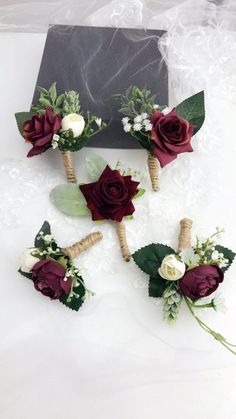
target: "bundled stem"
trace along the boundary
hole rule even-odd
[[[74,183],[76,184],[77,182],[73,166],[72,157],[72,155],[70,151],[61,151],[61,153],[63,160],[65,170],[66,174],[67,180],[69,183]]]
[[[103,235],[99,232],[93,232],[95,233],[91,233],[84,238],[80,241],[74,244],[73,245],[62,249],[62,252],[66,255],[73,259],[75,258],[92,246],[97,242],[102,239]]]
[[[125,225],[123,221],[119,222],[116,222],[116,229],[120,245],[122,256],[126,262],[129,262],[131,258],[131,254],[129,250],[126,238],[126,232]]]
[[[159,191],[159,175],[158,177],[159,169],[159,163],[156,157],[150,152],[148,152],[148,165],[151,182],[153,191]]]
[[[191,247],[191,236],[192,220],[187,218],[185,218],[180,221],[180,231],[178,239],[178,252],[179,252],[183,249]]]

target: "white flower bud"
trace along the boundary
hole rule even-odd
[[[172,281],[176,281],[183,277],[185,273],[186,268],[184,263],[178,260],[175,255],[167,255],[163,260],[161,266],[158,270],[159,273],[161,277],[167,280]]]
[[[72,113],[67,115],[62,119],[61,124],[61,128],[66,131],[70,129],[74,132],[73,133],[74,137],[77,137],[81,135],[84,129],[85,125],[85,121],[82,115],[76,114],[77,113]]]
[[[30,273],[33,267],[40,259],[34,256],[32,256],[32,253],[37,249],[33,248],[28,248],[30,249],[26,249],[22,254],[20,258],[20,268],[23,272]]]

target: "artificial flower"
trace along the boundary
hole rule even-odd
[[[52,140],[54,135],[60,130],[61,126],[61,116],[58,114],[54,114],[51,108],[47,107],[44,114],[39,114],[33,115],[31,119],[24,122],[23,127],[24,137],[26,141],[31,143],[33,147],[26,156],[31,157],[42,153],[52,146]]]
[[[20,267],[21,271],[27,273],[31,272],[31,271],[33,267],[40,259],[32,255],[32,253],[37,249],[33,248],[27,248],[22,254],[20,258]]]
[[[122,176],[118,170],[112,170],[108,165],[106,167],[97,181],[89,184],[80,185],[80,188],[87,202],[87,206],[91,211],[93,220],[109,219],[120,222],[124,216],[132,215],[135,210],[132,200],[135,195],[136,195],[139,182],[133,181],[130,176]]]
[[[190,298],[192,300],[196,300],[207,296],[213,293],[218,287],[221,282],[223,282],[224,276],[223,272],[218,266],[212,265],[200,265],[186,272],[184,276],[180,280],[179,285],[181,293],[185,296]]]
[[[175,109],[172,110],[172,111],[165,115],[161,112],[157,111],[154,111],[151,120],[152,125],[151,138],[155,144],[152,150],[153,154],[157,157],[160,163],[162,168],[176,158],[178,154],[185,152],[192,152],[193,150],[190,141],[193,134],[194,126],[190,124],[187,120],[179,117]]]
[[[161,277],[167,280],[172,281],[176,281],[183,277],[184,274],[186,269],[185,264],[181,261],[177,259],[175,255],[167,255],[162,261],[161,266],[158,270],[159,273]]]
[[[32,273],[32,279],[34,283],[35,289],[42,293],[44,295],[49,297],[54,300],[54,299],[58,299],[65,295],[69,293],[71,288],[73,278],[66,276],[66,269],[61,265],[55,261],[46,259],[42,259],[33,266]]]
[[[82,115],[81,115],[74,113],[70,113],[62,118],[61,125],[62,130],[68,131],[69,129],[72,130],[72,131],[75,138],[80,136],[82,133],[84,129],[85,125],[85,121]]]

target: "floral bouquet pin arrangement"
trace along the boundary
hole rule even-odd
[[[175,322],[178,316],[182,302],[185,302],[190,312],[202,329],[208,333],[231,352],[236,355],[235,346],[228,342],[221,334],[214,331],[204,322],[199,317],[197,313],[202,309],[212,309],[216,311],[222,308],[223,299],[218,295],[216,291],[224,279],[225,272],[230,267],[236,254],[227,248],[217,244],[216,240],[218,235],[224,231],[218,228],[215,233],[206,239],[197,238],[195,244],[191,246],[191,233],[192,221],[186,218],[180,221],[180,230],[178,248],[176,253],[172,248],[162,244],[150,244],[136,251],[132,256],[135,262],[142,271],[149,275],[149,297],[162,298],[163,304],[163,317],[169,323]]]
[[[159,176],[158,172],[159,166],[163,167],[176,159],[178,154],[186,152],[192,152],[193,150],[190,142],[193,135],[197,133],[201,127],[205,119],[204,98],[204,92],[202,91],[188,98],[171,110],[165,106],[161,106],[155,103],[156,95],[152,95],[150,90],[142,89],[132,86],[123,94],[117,94],[116,96],[120,103],[120,107],[119,112],[124,115],[122,122],[124,130],[137,140],[142,147],[148,151],[148,164],[152,188],[155,192],[159,190]]]
[[[95,135],[106,127],[106,123],[99,118],[93,115],[88,111],[85,119],[80,109],[80,103],[79,94],[75,91],[67,91],[59,95],[57,94],[56,81],[50,87],[48,91],[42,87],[38,87],[39,95],[39,104],[32,107],[32,112],[20,112],[15,114],[16,119],[19,131],[24,138],[26,142],[32,145],[32,149],[28,152],[27,157],[35,156],[40,154],[51,148],[60,150],[63,160],[67,181],[70,183],[76,183],[76,178],[73,165],[71,152],[79,151],[87,144],[90,138]]]
[[[91,291],[87,289],[83,279],[78,268],[74,266],[73,259],[89,248],[102,238],[102,234],[98,232],[91,233],[80,241],[71,246],[64,248],[59,247],[51,234],[51,229],[49,223],[45,221],[35,238],[34,247],[25,250],[21,256],[21,265],[19,271],[22,275],[32,280],[34,284],[35,289],[43,294],[53,300],[57,299],[72,310],[78,311],[88,295],[94,295]]]
[[[86,158],[86,168],[89,176],[92,182],[87,184],[74,185],[70,184],[56,186],[51,193],[51,201],[57,209],[70,216],[92,216],[92,220],[100,224],[105,220],[112,220],[115,224],[123,258],[126,261],[130,261],[131,255],[126,238],[125,225],[124,220],[133,218],[133,214],[135,210],[132,200],[143,195],[146,189],[138,188],[140,182],[132,180],[132,175],[142,178],[141,172],[134,172],[130,169],[124,171],[119,161],[117,164],[115,170],[112,170],[106,161],[98,155],[91,155]]]

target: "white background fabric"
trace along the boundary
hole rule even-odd
[[[63,166],[58,152],[51,150],[40,157],[26,159],[27,146],[18,134],[13,112],[29,109],[46,36],[44,32],[49,18],[55,23],[107,24],[169,28],[169,34],[161,42],[160,46],[169,66],[170,78],[170,104],[174,104],[196,91],[205,88],[207,117],[204,127],[193,140],[194,153],[183,155],[160,172],[160,193],[151,192],[148,179],[143,183],[148,192],[136,202],[135,220],[126,223],[128,240],[132,251],[145,244],[159,241],[176,247],[179,220],[186,215],[194,220],[193,233],[205,236],[212,233],[217,225],[225,227],[222,244],[235,249],[235,226],[236,194],[234,185],[236,147],[235,143],[236,119],[235,65],[236,59],[235,10],[229,1],[217,7],[213,2],[175,2],[109,2],[94,2],[85,10],[82,2],[63,2],[42,3],[36,2],[13,3],[1,1],[1,29],[9,31],[0,33],[1,64],[0,69],[1,101],[0,123],[1,129],[0,192],[1,266],[0,343],[0,412],[3,419],[88,419],[99,418],[106,419],[179,418],[190,419],[235,418],[236,358],[203,332],[184,307],[176,325],[171,327],[162,322],[162,303],[147,296],[147,277],[132,263],[126,264],[121,258],[113,224],[107,223],[98,227],[88,219],[74,219],[61,215],[49,202],[49,192],[56,184],[64,182]],[[33,244],[34,237],[45,218],[51,223],[53,234],[61,246],[68,245],[90,232],[99,229],[103,232],[104,240],[77,260],[87,285],[97,294],[85,303],[78,313],[72,312],[57,302],[52,302],[33,290],[32,283],[17,273],[20,252]],[[202,319],[236,343],[235,319],[236,269],[235,263],[228,272],[221,288],[227,301],[228,313],[202,312]],[[119,158],[125,166],[146,171],[145,150],[125,151],[84,149],[73,156],[79,181],[88,181],[84,169],[84,157],[92,152],[101,153],[113,166]],[[81,19],[71,12],[80,6]],[[56,7],[59,18],[49,12]]]

